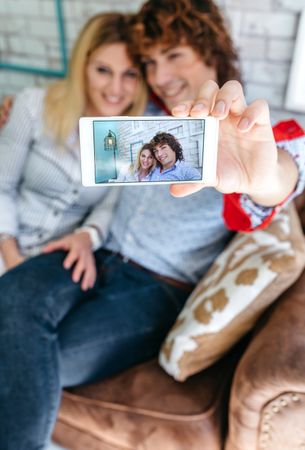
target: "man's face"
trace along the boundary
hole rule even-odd
[[[215,69],[206,65],[202,60],[201,56],[196,53],[189,45],[180,45],[176,47],[166,48],[160,44],[148,49],[146,53],[142,58],[146,69],[146,76],[148,83],[152,89],[163,101],[169,110],[171,109],[178,103],[185,100],[193,100],[197,98],[201,85],[206,81],[212,79],[216,81],[217,78]]]
[[[162,170],[166,170],[170,168],[175,164],[176,160],[176,154],[174,150],[167,144],[162,144],[156,145],[153,151],[155,157],[162,167]]]

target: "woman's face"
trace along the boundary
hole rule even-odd
[[[140,157],[140,164],[142,169],[147,171],[148,170],[153,166],[154,162],[154,158],[150,151],[151,150],[145,149],[141,152]]]
[[[140,71],[133,64],[128,56],[125,44],[121,43],[105,44],[97,49],[90,55],[86,68],[86,85],[88,102],[86,112],[87,116],[104,116],[121,115],[129,108],[135,99],[140,81]]]

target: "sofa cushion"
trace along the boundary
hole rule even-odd
[[[74,450],[112,450],[116,449],[133,450],[197,450],[201,448],[221,450],[221,415],[224,409],[219,407],[223,400],[225,386],[229,384],[238,357],[237,350],[234,354],[216,364],[204,372],[193,377],[183,384],[178,383],[166,374],[159,366],[156,360],[137,366],[107,380],[87,386],[80,387],[64,392],[53,439],[62,446]],[[222,377],[225,371],[226,377]]]
[[[251,328],[264,310],[286,289],[295,281],[300,274],[305,264],[305,250],[304,237],[294,205],[290,205],[289,210],[283,210],[265,230],[257,230],[250,234],[238,233],[225,250],[220,255],[187,301],[176,322],[168,335],[160,353],[159,363],[166,371],[180,381],[210,365],[218,359]]]

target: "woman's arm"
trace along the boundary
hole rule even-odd
[[[109,230],[112,217],[121,193],[121,187],[115,187],[103,188],[108,190],[107,191],[104,198],[92,209],[90,214],[86,218],[80,227],[75,231],[80,231],[84,228],[92,227],[96,232],[96,237],[92,243],[92,247],[93,251],[97,250],[102,244],[107,236]]]
[[[22,256],[19,250],[17,242],[15,238],[8,235],[0,235],[0,250],[5,267],[8,270],[13,268],[23,262],[25,258]]]
[[[21,181],[25,163],[30,147],[33,136],[33,123],[30,112],[28,108],[29,93],[24,91],[16,97],[9,119],[1,131],[0,138],[0,209],[2,212],[0,215],[0,235],[2,235],[2,241],[0,246],[0,250],[7,268],[9,268],[20,263],[23,258],[18,247],[18,217],[16,204],[18,203],[18,189]]]
[[[13,105],[14,97],[13,95],[9,95],[5,96],[0,107],[0,129],[5,125],[9,117],[12,106]]]

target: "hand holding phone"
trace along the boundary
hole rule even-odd
[[[175,107],[172,112],[177,118],[194,117],[215,117],[219,119],[220,136],[217,163],[217,181],[215,186],[221,193],[244,193],[249,195],[255,202],[265,206],[272,206],[282,202],[294,190],[298,175],[296,165],[286,152],[278,152],[271,125],[268,105],[265,100],[256,100],[247,105],[242,85],[236,80],[227,81],[221,88],[212,80],[208,80],[202,85],[197,99],[193,101],[183,102]],[[175,185],[170,188],[172,194],[176,196],[185,196],[202,189],[202,184],[196,183],[190,185]]]

